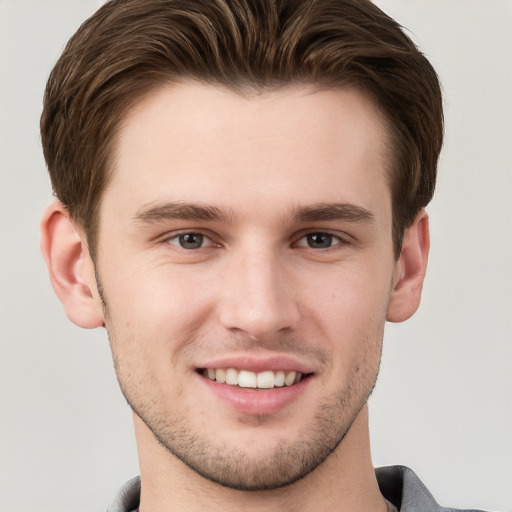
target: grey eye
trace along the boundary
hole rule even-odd
[[[302,247],[307,247],[315,249],[327,249],[333,246],[338,245],[343,243],[342,239],[335,235],[331,234],[327,232],[313,232],[304,236],[298,241],[297,246]]]
[[[203,235],[195,233],[180,235],[179,240],[181,246],[186,249],[196,249],[201,247],[203,243]]]
[[[306,241],[308,246],[312,248],[322,249],[323,248],[330,248],[333,244],[333,235],[326,233],[311,233],[306,236]]]
[[[171,244],[175,245],[187,250],[192,250],[201,248],[209,244],[209,239],[203,235],[199,233],[182,233],[184,234],[177,235],[169,240]]]

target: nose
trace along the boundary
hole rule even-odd
[[[300,319],[300,312],[298,300],[298,290],[294,284],[293,273],[283,259],[269,250],[248,254],[239,254],[232,257],[226,270],[220,309],[220,320],[224,328],[234,331],[242,331],[252,339],[262,341],[278,333],[292,330],[297,326]]]

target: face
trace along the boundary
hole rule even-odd
[[[254,96],[242,96],[216,87],[189,83],[165,87],[146,98],[131,111],[119,131],[113,177],[102,199],[97,272],[105,306],[105,316],[120,386],[132,407],[162,445],[202,476],[226,486],[243,489],[269,489],[286,485],[318,467],[339,444],[371,393],[378,370],[385,317],[396,267],[392,252],[390,192],[385,178],[386,136],[381,117],[369,101],[359,92],[289,88]]]

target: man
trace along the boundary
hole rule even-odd
[[[54,288],[72,322],[84,328],[107,328],[119,384],[133,412],[141,475],[122,489],[109,511],[234,510],[441,510],[411,470],[399,467],[373,470],[369,447],[367,401],[377,378],[385,321],[401,322],[413,315],[419,304],[429,247],[428,217],[424,209],[432,197],[443,129],[440,87],[433,68],[395,22],[366,0],[222,1],[119,0],[107,3],[74,35],[49,78],[41,124],[44,152],[58,201],[49,207],[42,221],[42,248]]]

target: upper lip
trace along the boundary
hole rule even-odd
[[[285,355],[276,355],[261,357],[257,357],[253,355],[248,355],[240,354],[238,355],[223,356],[211,360],[207,360],[196,368],[207,369],[222,369],[233,368],[239,370],[248,370],[256,373],[269,370],[278,371],[296,371],[306,375],[315,372],[310,363],[307,363],[293,357]]]

